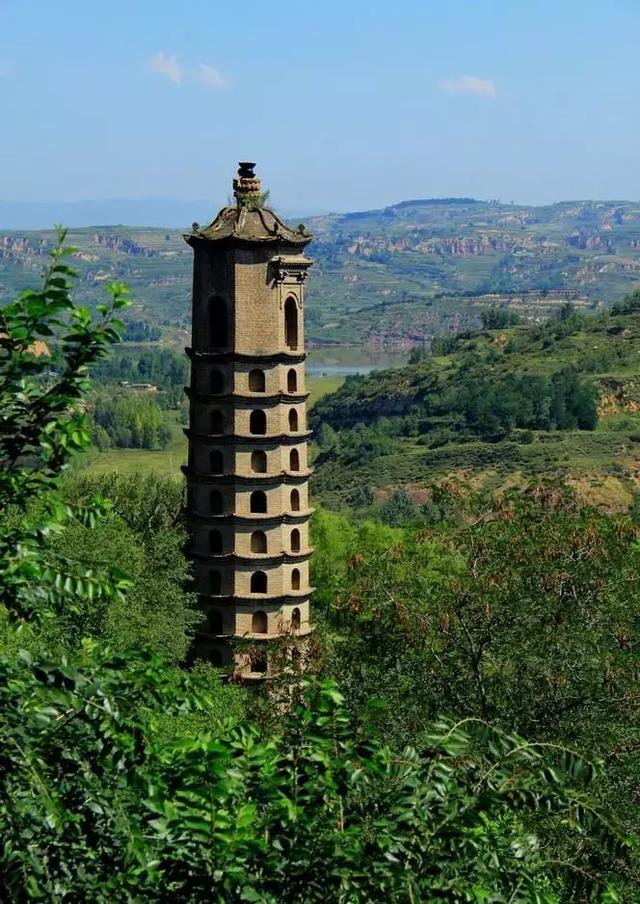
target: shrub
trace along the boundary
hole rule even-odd
[[[415,520],[416,514],[416,508],[414,503],[410,496],[403,490],[396,490],[390,498],[384,502],[381,507],[380,514],[381,520],[386,524],[392,527],[398,527],[403,526]]]

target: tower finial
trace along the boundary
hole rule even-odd
[[[238,206],[244,206],[260,198],[261,192],[261,183],[254,173],[255,162],[239,162],[238,177],[233,180],[234,195],[236,199]]]

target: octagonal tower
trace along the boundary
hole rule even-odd
[[[187,392],[190,402],[188,465],[184,469],[187,479],[187,510],[190,536],[189,554],[203,620],[197,639],[197,652],[218,665],[233,665],[231,638],[251,639],[250,653],[235,653],[235,670],[246,679],[266,677],[269,672],[269,641],[285,632],[309,634],[309,516],[307,443],[303,301],[303,288],[310,262],[303,252],[312,237],[301,227],[294,231],[263,205],[259,181],[255,176],[253,163],[242,163],[233,185],[236,205],[223,208],[207,228],[196,225],[185,238],[194,251],[192,311],[191,382]]]

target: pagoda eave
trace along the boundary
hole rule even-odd
[[[299,603],[305,600],[315,592],[316,587],[308,587],[298,591],[290,590],[284,593],[268,594],[231,594],[217,595],[208,593],[205,591],[198,591],[198,597],[206,600],[213,604],[217,603],[226,605],[235,603],[252,604],[257,609],[266,604],[270,606],[283,603]]]
[[[256,474],[246,475],[237,473],[227,474],[206,474],[198,472],[191,468],[183,465],[181,469],[184,474],[199,484],[212,485],[219,485],[244,487],[249,486],[267,488],[281,484],[296,486],[305,483],[312,474],[314,469],[308,469],[304,471],[286,471],[270,474]]]
[[[234,513],[217,514],[192,512],[189,516],[195,521],[212,525],[221,524],[244,524],[248,526],[267,526],[272,527],[281,524],[296,525],[305,523],[316,509],[310,507],[304,511],[298,512],[286,512],[278,514],[258,513],[252,513],[243,515]]]
[[[292,434],[271,434],[267,435],[249,434],[205,434],[194,431],[189,428],[183,428],[183,432],[189,440],[194,440],[209,445],[259,445],[263,447],[296,445],[309,440],[313,436],[313,431],[308,431]]]
[[[256,554],[249,556],[245,556],[234,553],[228,555],[203,552],[190,548],[186,548],[187,555],[195,560],[206,561],[220,565],[232,565],[237,564],[251,566],[264,566],[283,564],[295,564],[302,561],[307,561],[312,553],[311,549],[303,550],[299,552],[284,552],[278,555]]]
[[[190,400],[200,401],[209,405],[214,405],[219,403],[232,402],[239,403],[237,408],[273,407],[282,402],[290,404],[303,403],[309,398],[309,392],[299,393],[286,393],[282,392],[274,394],[257,395],[254,393],[250,395],[237,393],[219,394],[204,393],[188,387],[184,387],[185,393]]]
[[[251,364],[255,363],[268,364],[300,364],[306,360],[307,353],[278,351],[266,353],[257,351],[255,354],[239,353],[225,349],[205,351],[197,350],[187,347],[185,351],[188,357],[193,361],[201,361],[205,363],[232,363]]]

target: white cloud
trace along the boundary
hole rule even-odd
[[[231,84],[228,78],[216,68],[204,63],[199,63],[197,73],[197,80],[202,84],[217,89],[222,89],[227,87]]]
[[[213,89],[223,89],[230,86],[231,82],[221,71],[210,65],[203,63],[199,63],[196,69],[190,66],[183,68],[175,54],[171,54],[160,51],[153,56],[148,62],[149,68],[154,72],[167,78],[176,84],[197,82]],[[0,64],[0,76],[2,73],[2,69]]]
[[[162,52],[157,52],[149,61],[149,68],[153,71],[166,77],[175,83],[180,84],[182,80],[182,69],[175,55]]]
[[[458,78],[449,80],[445,80],[440,83],[441,90],[453,93],[461,93],[489,97],[495,97],[497,93],[494,83],[490,80],[480,78],[473,76],[463,76]]]

